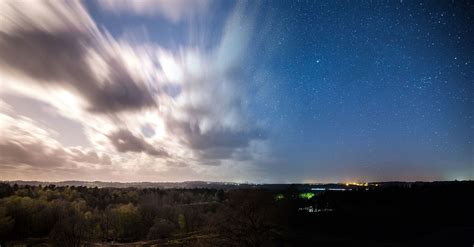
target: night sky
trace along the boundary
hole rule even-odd
[[[311,182],[461,180],[474,179],[474,115],[473,98],[474,4],[467,1],[238,1],[121,1],[103,0],[80,2],[39,1],[32,3],[1,1],[0,10],[0,180],[44,180],[169,181],[200,180],[250,182]]]

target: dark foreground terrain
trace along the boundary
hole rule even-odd
[[[436,182],[432,183],[405,183],[363,184],[325,186],[306,185],[226,187],[165,189],[153,188],[103,188],[80,186],[33,185],[6,183],[0,184],[0,246],[7,246],[470,246],[474,245],[474,206],[473,202],[474,182]]]

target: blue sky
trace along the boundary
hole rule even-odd
[[[254,2],[238,1],[113,1],[103,0],[80,2],[39,2],[28,5],[9,0],[3,3],[5,22],[0,26],[1,122],[4,132],[0,141],[2,179],[141,181],[172,181],[195,180],[270,182],[306,182],[473,179],[473,56],[472,3],[443,1],[268,1]]]

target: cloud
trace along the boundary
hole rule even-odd
[[[223,129],[213,128],[206,131],[201,130],[198,123],[187,122],[183,121],[177,121],[173,119],[168,119],[167,128],[173,134],[181,137],[183,142],[190,148],[194,150],[196,154],[200,157],[208,159],[224,159],[231,158],[234,152],[240,149],[248,147],[250,142],[256,140],[263,140],[266,138],[266,134],[263,130],[250,128],[248,129],[229,129],[231,128]],[[240,152],[244,152],[241,149]]]
[[[93,164],[107,165],[111,165],[112,163],[110,156],[106,154],[99,154],[96,152],[92,150],[85,151],[78,148],[71,148],[70,151],[71,157],[68,157],[72,160],[77,162]]]
[[[151,145],[141,138],[136,136],[128,130],[122,129],[116,132],[109,135],[109,139],[118,152],[143,152],[153,156],[159,156],[164,157],[168,156],[167,152],[161,149],[156,148]]]
[[[52,148],[40,140],[36,140],[35,142],[24,142],[20,139],[15,139],[11,140],[0,140],[0,165],[14,165],[23,164],[38,168],[39,167],[47,168],[70,167],[73,162],[106,165],[111,165],[112,161],[108,155],[104,154],[99,155],[97,152],[90,150],[86,152],[77,149],[70,151],[61,147]]]
[[[2,130],[0,138],[0,166],[9,166],[26,165],[37,168],[46,168],[71,167],[79,163],[84,163],[104,165],[110,165],[112,162],[108,155],[91,150],[86,150],[82,148],[66,148],[53,137],[54,131],[44,128],[39,127],[40,124],[29,118],[19,115],[13,116],[15,113],[10,109],[6,109],[5,104],[0,108],[4,113],[0,112],[0,126]]]
[[[40,84],[44,86],[59,86],[67,89],[85,100],[88,111],[103,113],[112,113],[154,106],[155,102],[153,97],[142,80],[132,76],[119,53],[116,43],[99,32],[82,6],[76,2],[57,3],[52,1],[29,3],[24,2],[2,1],[0,7],[5,17],[0,25],[0,66],[4,73],[15,73],[32,78],[29,82]]]
[[[40,142],[32,143],[20,143],[12,141],[3,140],[0,143],[0,165],[12,165],[25,164],[38,167],[58,167],[65,164],[67,160],[65,153],[58,149],[51,149]]]
[[[135,172],[140,175],[142,169],[149,169],[159,173],[168,174],[171,168],[168,164],[185,164],[179,172],[194,174],[199,177],[210,176],[218,169],[209,167],[225,166],[227,170],[234,166],[247,167],[261,157],[255,146],[264,146],[267,134],[263,125],[249,116],[246,102],[250,93],[241,67],[248,52],[252,29],[252,18],[242,14],[239,4],[226,23],[221,37],[216,37],[220,42],[202,47],[198,44],[184,45],[177,44],[178,50],[166,49],[153,42],[139,43],[122,38],[113,37],[104,29],[98,29],[81,2],[69,2],[45,1],[31,3],[8,1],[0,1],[0,8],[7,18],[0,25],[0,73],[5,76],[0,79],[0,95],[3,93],[33,98],[49,105],[47,110],[80,124],[76,125],[89,141],[83,146],[66,146],[58,141],[61,134],[42,126],[40,119],[26,119],[13,110],[8,115],[7,135],[3,133],[0,139],[4,154],[0,161],[5,166],[20,164],[46,169],[67,169],[70,173],[96,175],[96,169],[112,174]],[[14,117],[22,119],[17,126],[11,124]],[[183,7],[194,2],[178,1]],[[4,114],[10,110],[0,109],[0,114]],[[31,110],[39,106],[31,104]],[[179,14],[179,19],[188,14]],[[49,117],[46,121],[56,121]],[[28,150],[36,151],[27,154]]]
[[[174,110],[164,117],[167,131],[174,135],[185,145],[192,150],[199,157],[209,159],[231,159],[236,151],[243,153],[252,141],[259,141],[267,138],[267,134],[264,130],[264,126],[250,118],[245,102],[251,93],[247,87],[248,83],[243,76],[244,72],[241,69],[244,58],[249,51],[248,47],[252,36],[253,17],[243,15],[243,6],[238,4],[235,10],[227,20],[221,40],[214,48],[206,52],[195,49],[184,49],[181,56],[173,56],[166,59],[167,63],[173,66],[162,66],[166,74],[174,74],[169,81],[179,86],[179,94],[173,95],[174,101]],[[167,68],[176,73],[166,73]]]
[[[187,17],[191,17],[201,12],[204,12],[209,4],[209,0],[195,0],[191,1],[187,0],[99,0],[99,5],[105,10],[117,13],[132,13],[136,15],[153,16],[161,16],[174,23],[178,22]]]

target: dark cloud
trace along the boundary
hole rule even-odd
[[[220,147],[211,147],[204,150],[195,150],[195,153],[199,155],[199,158],[212,160],[213,159],[225,159],[231,157],[234,151],[236,151],[232,148]]]
[[[194,131],[188,133],[188,140],[191,147],[195,149],[206,149],[218,147],[230,148],[234,148],[247,147],[250,141],[256,139],[262,139],[264,136],[262,132],[257,130],[243,131],[221,130],[211,130],[205,133],[201,133]]]
[[[207,160],[202,160],[201,163],[203,165],[213,166],[217,166],[221,165],[221,161],[219,160],[214,159],[211,159]]]
[[[167,120],[167,129],[178,136],[180,136],[183,142],[192,149],[201,157],[207,159],[223,159],[230,158],[236,150],[248,147],[249,143],[253,140],[266,139],[266,134],[263,130],[257,129],[234,130],[230,129],[211,129],[204,133],[200,130],[199,125],[188,122],[175,120],[171,118]]]
[[[12,141],[6,141],[4,142],[0,142],[0,165],[11,165],[24,164],[33,166],[38,167],[58,167],[65,164],[67,161],[67,154],[63,150],[57,149],[51,149],[46,146],[42,143],[38,141],[33,143],[23,143]]]
[[[122,129],[108,136],[111,142],[118,152],[143,152],[153,156],[158,156],[167,157],[168,153],[162,149],[153,147],[153,146],[141,138],[136,136],[128,130]]]
[[[0,141],[0,165],[13,165],[24,164],[36,167],[53,168],[70,166],[75,162],[105,165],[109,165],[112,163],[110,157],[104,153],[100,155],[94,151],[82,151],[78,149],[74,149],[70,152],[61,147],[51,147],[40,140],[37,140],[33,142],[29,141],[21,141],[21,137],[17,140],[4,140]]]
[[[204,133],[200,129],[199,125],[195,123],[180,121],[172,119],[168,119],[167,124],[167,128],[171,131],[185,138],[186,141],[192,149],[204,150],[212,148],[239,148],[248,146],[249,142],[254,139],[263,139],[267,137],[263,130],[255,129],[231,130],[233,129],[212,129]]]
[[[107,113],[131,110],[155,105],[154,99],[144,84],[139,82],[132,78],[119,56],[109,43],[98,32],[80,30],[74,26],[59,31],[47,31],[37,28],[37,24],[22,21],[17,23],[16,28],[5,32],[0,31],[0,66],[15,71],[32,78],[32,82],[47,85],[58,85],[66,88],[88,101],[90,111],[101,113]],[[107,78],[101,79],[95,74],[93,66],[85,59],[89,51],[97,53],[107,66],[108,72]]]
[[[188,167],[188,164],[184,162],[180,161],[167,160],[166,163],[167,166],[172,167],[176,167],[181,168]]]
[[[108,155],[104,154],[99,155],[98,153],[92,150],[86,151],[87,152],[77,149],[72,149],[71,152],[73,153],[72,160],[79,162],[86,163],[94,164],[111,165],[112,163],[111,159]]]

